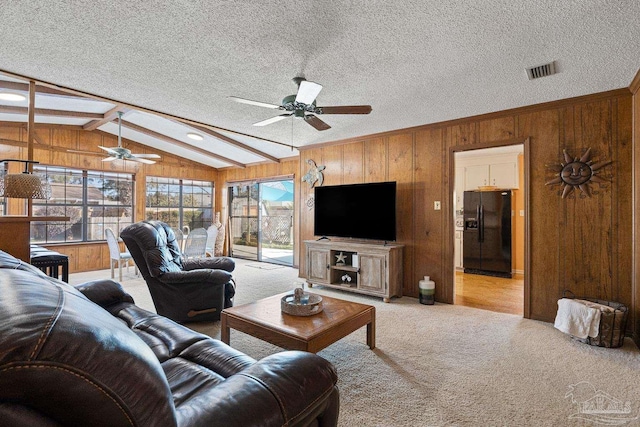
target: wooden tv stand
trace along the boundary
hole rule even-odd
[[[402,297],[402,255],[403,245],[389,244],[356,243],[340,241],[318,240],[308,240],[304,241],[306,248],[306,280],[310,285],[320,285],[365,294],[382,297],[384,302],[389,302],[391,297]]]

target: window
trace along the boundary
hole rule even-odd
[[[147,177],[146,186],[146,210],[145,215],[147,220],[159,220],[165,222],[173,228],[182,228],[187,226],[191,229],[209,227],[213,222],[213,186],[212,182],[154,177]]]
[[[80,170],[36,165],[33,171],[45,177],[52,187],[52,197],[48,200],[33,200],[33,216],[69,216],[69,222],[33,221],[31,227],[31,243],[82,242],[104,240],[104,228],[111,228],[118,237],[120,230],[133,222],[133,205],[134,183],[133,176],[129,174]]]

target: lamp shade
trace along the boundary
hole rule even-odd
[[[10,198],[41,199],[49,199],[51,196],[51,189],[49,185],[36,175],[28,173],[20,173],[18,174],[7,174],[0,178],[0,196],[4,196]]]

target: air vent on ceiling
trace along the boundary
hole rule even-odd
[[[526,69],[529,80],[531,80],[547,76],[552,75],[556,73],[555,66],[555,61],[550,63],[533,67],[530,67]]]

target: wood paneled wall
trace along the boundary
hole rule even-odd
[[[145,202],[144,182],[147,175],[215,181],[216,187],[215,208],[226,218],[227,182],[292,175],[296,176],[295,217],[296,264],[304,277],[304,250],[298,242],[313,238],[313,213],[305,204],[313,190],[299,180],[308,170],[307,158],[325,166],[325,185],[367,182],[398,181],[398,242],[404,244],[404,295],[418,296],[418,279],[429,274],[437,283],[437,301],[453,302],[453,258],[452,195],[452,149],[483,148],[501,141],[521,142],[529,138],[530,148],[526,164],[530,165],[527,187],[529,203],[527,212],[530,228],[527,244],[529,252],[529,317],[550,322],[555,317],[557,299],[566,288],[578,294],[619,301],[632,307],[634,318],[631,323],[640,332],[640,293],[632,286],[640,282],[640,256],[632,257],[632,238],[640,239],[640,219],[636,218],[635,237],[632,232],[634,212],[640,210],[640,167],[635,170],[636,202],[632,203],[632,155],[640,156],[640,114],[638,88],[640,84],[635,84],[634,94],[625,89],[408,129],[316,146],[302,150],[300,158],[220,171],[164,153],[162,161],[150,166],[127,162],[102,163],[98,145],[115,146],[117,137],[99,131],[87,132],[76,126],[37,125],[34,156],[40,163],[98,170],[130,171],[136,175],[136,219],[143,219]],[[598,192],[590,198],[576,197],[560,199],[557,188],[544,185],[554,175],[544,166],[562,163],[562,148],[577,157],[590,146],[594,160],[612,160],[612,183],[603,187],[593,186]],[[106,244],[55,245],[56,250],[70,255],[71,271],[82,271],[108,267],[108,252]],[[26,125],[21,123],[0,123],[0,158],[26,158]],[[9,214],[21,214],[23,203],[9,199]],[[137,152],[151,151],[125,139],[125,145]],[[432,203],[437,200],[442,201],[442,211],[434,211]],[[67,149],[89,151],[95,154],[68,153]]]
[[[228,225],[228,187],[230,183],[280,177],[293,176],[294,180],[294,245],[298,245],[300,241],[299,234],[300,202],[301,204],[300,191],[301,182],[297,179],[300,166],[298,157],[284,159],[278,163],[269,162],[248,166],[245,168],[229,168],[219,169],[216,184],[216,205],[221,213],[221,220]],[[294,249],[294,266],[297,266],[299,261],[297,246]]]
[[[117,147],[117,136],[99,131],[86,131],[78,126],[36,124],[36,130],[34,148],[34,159],[45,165],[108,171],[127,172],[135,174],[135,205],[134,220],[138,221],[144,219],[146,196],[145,188],[146,176],[155,176],[201,180],[215,182],[217,178],[216,169],[137,144],[124,138],[123,145],[136,153],[157,153],[163,157],[156,164],[148,165],[127,161],[101,162],[105,155],[97,146]],[[106,241],[97,243],[59,244],[46,246],[69,256],[70,272],[89,271],[99,269],[109,268],[109,253]],[[0,158],[27,159],[27,131],[25,123],[0,122]],[[8,199],[8,214],[24,215],[24,200]],[[68,150],[82,151],[82,153],[69,152]]]
[[[632,306],[632,96],[627,89],[613,91],[442,123],[413,128],[312,147],[301,151],[300,174],[307,173],[307,158],[325,166],[325,185],[359,182],[394,181],[398,182],[398,242],[404,245],[404,295],[418,296],[418,280],[428,274],[436,283],[436,300],[453,303],[452,151],[492,146],[496,144],[522,142],[529,138],[529,154],[524,163],[530,165],[527,185],[530,232],[528,240],[530,268],[527,272],[530,290],[528,314],[532,318],[552,322],[563,290],[568,289],[577,294],[622,302]],[[592,185],[593,197],[581,197],[578,190],[571,198],[561,199],[558,187],[544,186],[555,175],[546,165],[558,165],[563,162],[562,149],[579,156],[590,147],[593,161],[611,160],[612,183],[605,185]],[[313,215],[304,209],[300,215],[300,239],[313,239]],[[313,191],[306,186],[301,186],[301,197],[304,201]],[[433,201],[442,201],[442,210],[434,212]],[[304,275],[304,262],[300,262],[301,275]],[[301,261],[304,252],[299,246]]]
[[[633,246],[633,300],[635,304],[632,313],[632,322],[635,327],[634,339],[639,348],[640,346],[640,215],[638,214],[640,211],[640,69],[636,75],[630,86],[633,100],[633,144],[634,166],[633,174],[634,190],[634,200],[633,219],[634,223]]]

